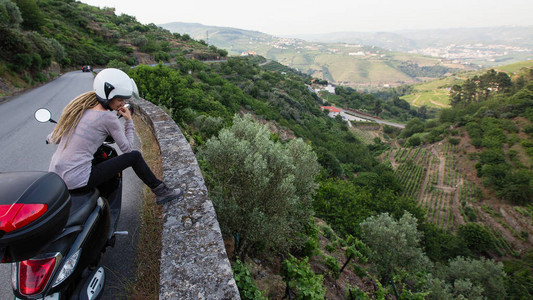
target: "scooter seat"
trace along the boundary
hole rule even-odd
[[[88,217],[97,205],[98,195],[97,189],[91,189],[81,192],[71,192],[71,205],[69,218],[65,227],[75,226],[84,224]]]

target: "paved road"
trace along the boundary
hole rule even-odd
[[[45,107],[50,110],[54,119],[58,120],[62,110],[68,102],[81,93],[91,90],[93,77],[92,73],[84,73],[80,71],[73,71],[65,74],[59,78],[45,85],[0,103],[0,147],[2,155],[0,155],[0,172],[19,171],[46,171],[55,147],[44,143],[45,136],[52,131],[54,125],[50,123],[40,123],[35,120],[33,115],[38,108]],[[130,236],[118,236],[115,248],[109,249],[104,256],[103,264],[107,271],[106,288],[103,299],[116,299],[123,295],[123,285],[132,281],[134,272],[135,247],[137,239],[139,212],[141,201],[139,197],[143,185],[135,175],[130,168],[124,174],[123,207],[118,229],[130,231]],[[0,299],[12,299],[10,265],[0,265]],[[137,136],[135,144],[139,144]]]
[[[357,121],[366,120],[368,120],[387,125],[404,129],[406,125],[402,124],[393,122],[376,118],[375,118],[360,114],[356,114],[358,113],[352,111],[348,111],[341,109],[342,114],[349,120],[354,119]]]

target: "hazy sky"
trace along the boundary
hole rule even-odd
[[[275,35],[286,35],[302,33],[324,33],[346,31],[392,31],[408,29],[427,29],[469,27],[482,27],[506,25],[528,26],[533,25],[533,0],[363,0],[275,0],[257,1],[229,0],[225,1],[203,0],[173,1],[167,0],[81,0],[82,2],[101,7],[115,7],[117,15],[123,13],[134,16],[143,24],[153,23],[158,24],[173,22],[186,22],[253,30]]]

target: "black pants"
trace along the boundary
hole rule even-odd
[[[90,187],[95,187],[114,177],[119,172],[129,167],[132,167],[137,176],[149,187],[152,189],[158,186],[161,182],[153,173],[150,169],[139,151],[131,151],[131,152],[122,154],[114,158],[105,161],[93,166],[87,186]]]

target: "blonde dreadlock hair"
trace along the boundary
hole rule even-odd
[[[62,138],[66,138],[65,147],[71,135],[74,130],[78,124],[85,110],[92,108],[98,105],[98,101],[96,95],[94,91],[90,91],[80,95],[74,99],[64,108],[61,116],[59,120],[57,125],[52,133],[50,140],[53,144],[58,144]]]

